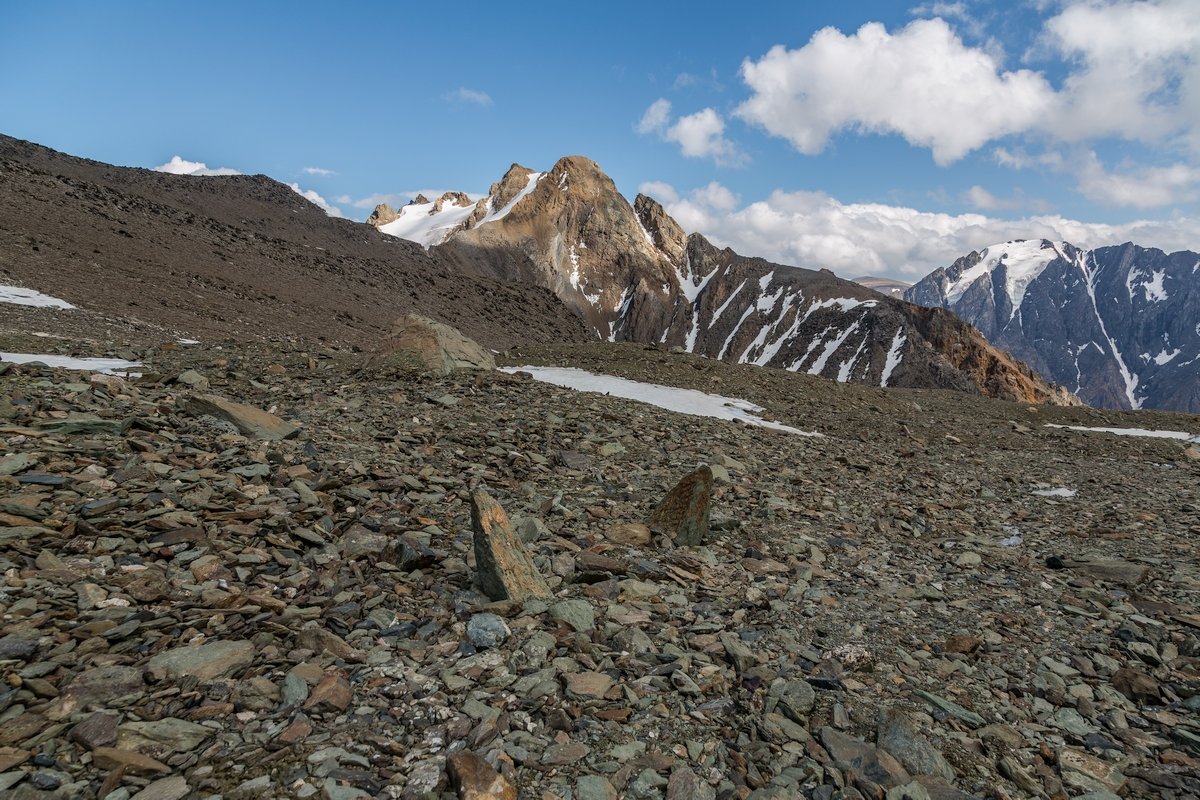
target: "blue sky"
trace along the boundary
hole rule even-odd
[[[597,160],[629,198],[644,189],[662,201],[683,225],[747,253],[851,275],[876,273],[912,279],[971,250],[1010,238],[1046,236],[1089,246],[1132,240],[1170,250],[1200,248],[1200,8],[1193,0],[1104,0],[901,4],[880,2],[707,4],[610,2],[579,7],[553,3],[392,4],[353,8],[314,2],[10,2],[0,7],[0,131],[82,156],[118,164],[155,167],[173,158],[268,175],[314,193],[350,218],[364,219],[378,198],[400,203],[417,191],[454,189],[483,194],[513,161],[544,170],[563,154],[583,154]]]

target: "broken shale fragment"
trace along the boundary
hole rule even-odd
[[[484,593],[494,600],[541,598],[550,596],[550,592],[520,539],[514,530],[504,509],[481,488],[472,492],[472,512],[473,540],[478,582]]]

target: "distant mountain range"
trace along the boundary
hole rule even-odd
[[[1089,405],[1123,409],[1156,408],[1200,413],[1200,254],[1186,250],[1170,254],[1132,244],[1085,250],[1064,242],[1029,240],[1002,243],[965,256],[947,268],[932,272],[905,293],[906,299],[925,306],[948,309],[983,332],[991,342],[1007,350],[1045,376],[1071,390]]]
[[[916,388],[943,387],[1026,401],[1073,400],[987,341],[973,329],[945,311],[922,309],[829,273],[783,266],[716,247],[699,234],[687,235],[655,200],[640,194],[631,205],[593,161],[572,155],[542,173],[516,164],[477,202],[453,191],[433,200],[421,197],[399,210],[378,206],[369,220],[383,232],[420,242],[465,273],[549,288],[602,339],[658,343],[732,362],[778,367],[843,381]]]
[[[895,279],[869,276],[863,276],[853,279],[854,282],[888,296],[902,298],[905,292],[913,285],[907,282],[901,281]]]

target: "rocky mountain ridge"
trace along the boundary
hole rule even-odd
[[[287,186],[264,176],[184,176],[108,165],[59,153],[32,143],[0,135],[0,283],[36,288],[79,307],[60,314],[64,326],[90,330],[97,340],[131,337],[135,327],[153,331],[158,338],[293,337],[374,348],[401,314],[413,310],[447,319],[476,340],[497,349],[532,341],[579,341],[590,335],[578,319],[547,290],[459,273],[437,254],[363,224],[330,217]],[[34,323],[20,307],[0,303],[0,320],[16,328]]]
[[[936,270],[906,292],[906,299],[925,306],[947,308],[979,329],[992,342],[1072,391],[1089,404],[1113,408],[1161,408],[1200,413],[1200,254],[1186,250],[1170,254],[1132,244],[1085,250],[1065,242],[1031,240],[1004,243],[968,254],[949,267]]]
[[[408,223],[415,237],[465,272],[545,287],[578,312],[601,340],[658,343],[719,359],[805,372],[837,380],[903,387],[938,386],[1036,402],[1073,402],[1068,393],[1055,388],[950,315],[934,315],[825,272],[781,266],[716,247],[700,234],[687,235],[654,199],[640,194],[631,206],[594,161],[570,155],[543,174],[515,165],[466,218],[455,221],[459,212],[413,204],[422,224]],[[398,222],[379,229],[402,236]],[[436,237],[420,239],[430,230]]]

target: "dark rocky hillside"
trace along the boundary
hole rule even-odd
[[[588,336],[580,321],[548,291],[461,274],[419,246],[380,234],[370,226],[330,217],[288,187],[264,176],[191,177],[118,167],[68,156],[28,142],[0,136],[0,279],[40,290],[110,318],[139,320],[188,337],[291,336],[373,346],[402,311],[415,310],[449,320],[482,343],[499,348],[526,341],[576,341]]]

